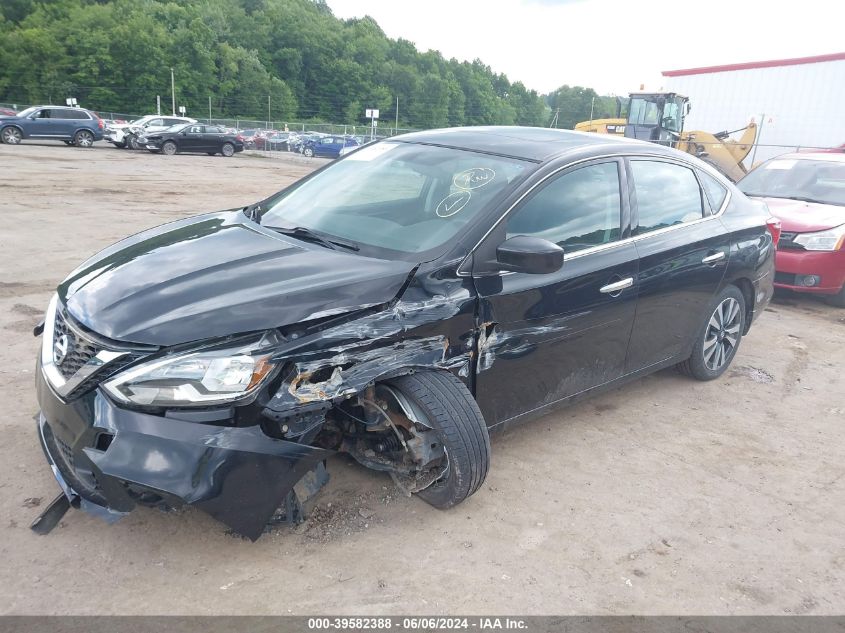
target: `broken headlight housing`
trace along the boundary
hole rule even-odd
[[[271,358],[281,338],[276,332],[268,332],[257,338],[243,340],[238,344],[178,353],[146,362],[123,371],[104,383],[103,387],[109,395],[119,402],[140,406],[173,407],[214,406],[242,399],[255,393],[274,373],[277,366]]]

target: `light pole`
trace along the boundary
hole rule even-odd
[[[174,117],[176,112],[175,101],[175,84],[174,71],[173,67],[170,68],[171,74],[171,83],[172,105],[172,114]]]

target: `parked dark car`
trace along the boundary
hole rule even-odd
[[[360,143],[353,137],[343,136],[326,136],[326,137],[307,139],[302,146],[302,153],[309,158],[315,156],[320,157],[337,158],[359,147]]]
[[[113,520],[139,505],[196,506],[245,536],[256,539],[280,506],[290,521],[326,479],[323,460],[341,450],[365,466],[391,474],[400,487],[439,508],[450,508],[481,488],[490,464],[489,433],[582,397],[673,365],[699,381],[718,378],[733,361],[742,338],[772,297],[776,226],[763,203],[752,201],[709,166],[687,154],[648,143],[551,129],[478,127],[414,133],[361,148],[261,202],[241,209],[196,216],[137,234],[101,252],[77,268],[60,284],[36,333],[43,337],[37,382],[40,438],[63,493],[35,524],[46,532],[71,504]]]
[[[172,155],[178,153],[206,153],[211,156],[219,153],[226,157],[230,157],[244,149],[244,144],[239,136],[228,133],[221,127],[198,124],[185,124],[173,126],[165,130],[140,138],[139,142],[149,150],[167,155]]]
[[[103,121],[94,113],[81,108],[54,106],[33,106],[9,117],[0,117],[0,141],[9,144],[18,144],[24,139],[47,139],[62,140],[68,145],[75,145],[79,147],[91,147],[95,141],[103,140]]]
[[[782,223],[782,232],[777,251],[775,285],[795,292],[815,294],[832,305],[845,308],[845,155],[822,152],[810,153],[784,154],[765,162],[748,173],[737,185],[746,195],[764,200],[771,211]]]

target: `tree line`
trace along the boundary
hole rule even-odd
[[[184,105],[195,118],[206,115],[210,103],[213,117],[269,118],[276,121],[307,120],[354,124],[364,123],[364,108],[379,108],[382,119],[393,121],[398,107],[400,127],[425,128],[484,124],[548,126],[557,112],[557,127],[568,128],[589,117],[612,116],[614,99],[599,96],[590,88],[564,86],[545,96],[493,70],[478,59],[471,62],[446,59],[437,51],[419,52],[409,40],[388,38],[372,18],[339,20],[322,0],[3,0],[0,11],[0,103],[63,103],[66,97],[76,97],[81,105],[100,111],[143,113],[154,111],[156,95],[161,95],[163,111],[169,110],[171,67],[176,79],[176,106]]]

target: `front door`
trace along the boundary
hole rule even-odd
[[[537,236],[559,244],[565,251],[562,269],[546,275],[473,270],[480,299],[481,340],[479,344],[476,381],[477,400],[490,427],[612,380],[623,374],[628,342],[636,307],[638,262],[636,247],[627,238],[628,205],[623,161],[607,160],[571,167],[545,181],[505,218],[505,230],[492,231],[490,238],[497,240],[518,235]]]
[[[28,136],[35,137],[57,137],[62,136],[62,120],[60,117],[60,108],[42,108],[27,125],[27,130]]]
[[[693,169],[685,165],[667,161],[632,159],[629,163],[630,179],[635,201],[632,217],[634,239],[640,259],[640,285],[637,312],[628,355],[627,372],[635,371],[687,353],[705,317],[706,308],[717,290],[726,271],[730,250],[730,238],[718,218],[714,216]]]
[[[182,140],[180,149],[183,151],[193,152],[208,151],[212,151],[211,143],[208,137],[205,133],[205,126],[201,125],[190,125],[185,131],[186,133]]]

